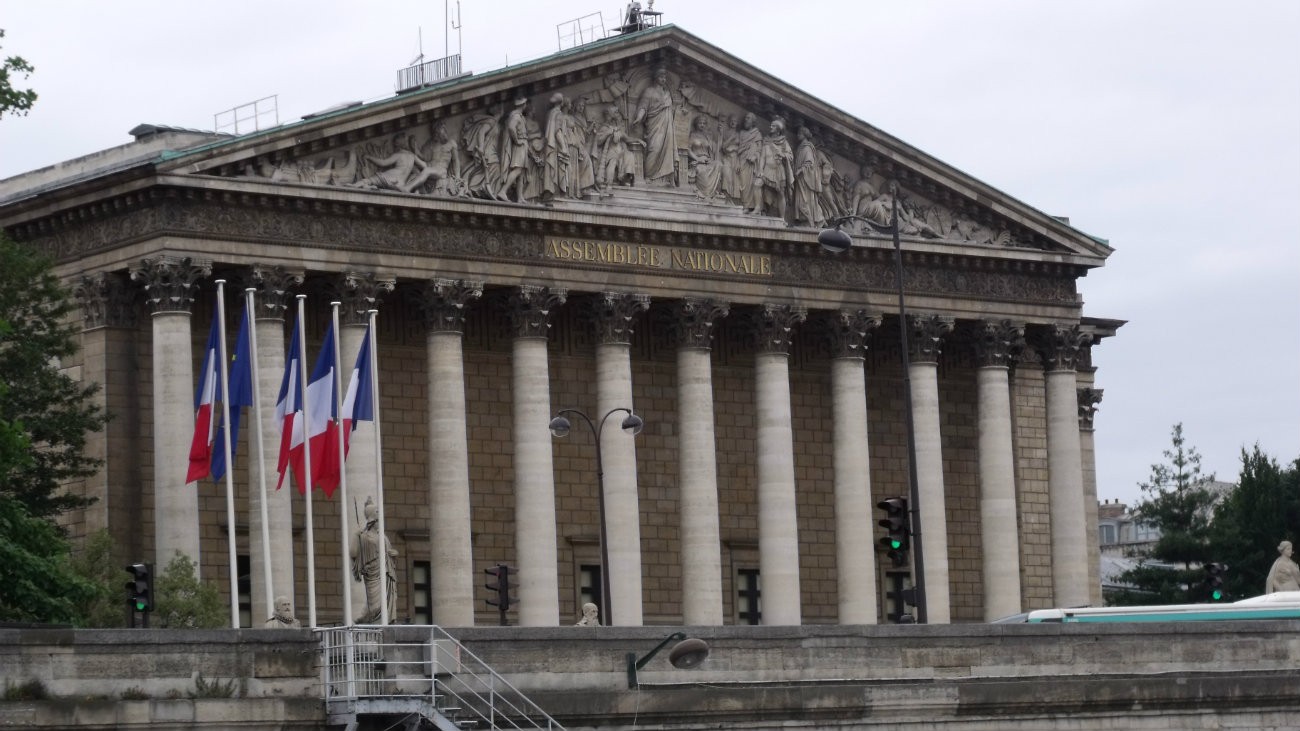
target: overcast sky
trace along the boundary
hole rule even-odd
[[[1128,320],[1118,335],[1093,350],[1104,399],[1096,418],[1099,497],[1132,502],[1179,421],[1208,471],[1235,482],[1241,448],[1256,443],[1284,463],[1300,454],[1300,1],[991,0],[806,2],[658,0],[667,21],[1049,214],[1068,216],[1076,227],[1109,241],[1115,250],[1106,266],[1080,281],[1087,315]],[[610,27],[623,4],[606,0],[463,0],[460,27],[444,34],[444,2],[227,0],[221,3],[0,0],[1,56],[22,55],[37,69],[25,82],[41,95],[29,117],[0,119],[0,178],[131,141],[126,132],[140,122],[212,129],[214,113],[276,94],[281,122],[349,100],[373,101],[392,95],[396,71],[422,52],[430,59],[461,50],[466,70],[484,72],[556,51],[558,24],[595,13]]]

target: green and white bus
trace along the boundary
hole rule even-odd
[[[1259,596],[1228,604],[1194,604],[1151,606],[1062,608],[1030,611],[1025,621],[1029,623],[1076,623],[1157,622],[1283,619],[1300,619],[1300,591],[1286,591]]]

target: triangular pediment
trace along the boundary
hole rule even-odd
[[[1098,266],[1111,251],[1106,244],[1024,204],[670,25],[582,46],[533,62],[485,74],[462,76],[413,92],[187,152],[159,166],[161,173],[204,175],[269,185],[325,187],[364,196],[408,196],[482,206],[542,206],[590,219],[603,215],[698,220],[721,226],[819,228],[848,215],[886,226],[896,202],[902,236],[951,246],[1007,249],[1069,255],[1079,264]],[[853,222],[859,233],[872,232],[868,223]]]

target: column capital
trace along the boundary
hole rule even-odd
[[[133,328],[137,325],[136,301],[138,292],[120,273],[98,272],[82,276],[72,288],[83,315],[83,330],[90,330],[104,327]]]
[[[191,313],[198,280],[211,276],[212,267],[209,261],[197,261],[192,258],[161,255],[140,260],[130,271],[131,279],[142,283],[145,293],[145,300],[152,314],[171,312]]]
[[[833,358],[849,358],[864,359],[868,340],[872,332],[880,326],[882,319],[879,314],[873,314],[865,309],[850,309],[846,308],[827,314],[824,320],[828,328],[828,336]]]
[[[770,354],[788,355],[790,351],[793,329],[806,319],[807,311],[805,307],[789,305],[766,303],[755,311],[751,326],[756,336],[758,352]]]
[[[384,294],[392,292],[395,288],[395,279],[379,277],[375,272],[359,272],[353,271],[336,276],[327,286],[330,296],[340,301],[340,316],[342,325],[366,325],[369,321],[369,310],[377,309]]]
[[[507,311],[515,338],[537,338],[546,339],[549,328],[551,311],[556,307],[565,303],[567,299],[567,289],[533,285],[520,285],[509,294],[506,303]]]
[[[611,292],[607,291],[602,293],[591,301],[591,314],[595,323],[599,344],[630,344],[634,329],[633,322],[636,315],[649,309],[650,296],[646,294]]]
[[[942,351],[942,340],[954,329],[955,321],[953,317],[931,314],[922,313],[907,315],[909,360],[914,363],[937,363]]]
[[[288,271],[282,266],[253,265],[249,274],[248,285],[256,290],[256,304],[255,315],[256,319],[275,320],[283,321],[285,313],[294,298],[291,289],[301,286],[305,278],[304,271]]]
[[[1024,329],[1023,323],[1005,320],[980,320],[971,327],[972,340],[977,359],[978,367],[1010,367],[1025,346]]]
[[[440,279],[430,279],[425,285],[413,298],[417,307],[423,313],[426,326],[431,333],[445,332],[464,333],[466,305],[472,300],[480,298],[483,293],[483,282],[464,280]]]
[[[671,309],[672,320],[671,325],[678,347],[682,348],[711,349],[712,328],[715,321],[728,315],[730,311],[728,303],[707,299],[688,297],[674,302]]]
[[[1092,334],[1081,331],[1077,324],[1069,325],[1054,324],[1038,328],[1035,339],[1035,345],[1043,361],[1046,371],[1075,371],[1079,365],[1082,352],[1092,341]]]
[[[1093,431],[1095,413],[1103,397],[1103,389],[1097,389],[1090,387],[1077,388],[1079,415],[1079,428],[1084,431]]]

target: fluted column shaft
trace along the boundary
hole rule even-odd
[[[1049,481],[1049,512],[1051,519],[1051,533],[1054,603],[1058,606],[1086,605],[1090,600],[1087,542],[1085,532],[1084,492],[1075,364],[1079,348],[1090,339],[1075,327],[1053,327],[1040,343],[1048,371],[1045,376]]]
[[[868,331],[879,325],[879,318],[869,316],[864,312],[839,312],[833,332],[835,353],[831,366],[834,435],[833,444],[836,556],[839,594],[838,599],[838,620],[840,624],[876,624],[879,612],[873,532],[868,527],[873,525],[871,486],[869,465],[868,420],[864,363],[865,338]]]
[[[603,479],[606,529],[603,533],[609,544],[604,547],[608,560],[608,576],[602,576],[602,581],[609,582],[612,615],[606,607],[601,610],[609,616],[605,623],[620,626],[640,626],[643,622],[643,609],[639,498],[636,470],[636,445],[634,437],[619,428],[625,413],[612,414],[602,429],[601,445],[604,473]],[[636,315],[648,308],[649,296],[606,292],[599,297],[596,304],[598,343],[596,347],[597,413],[593,416],[598,419],[618,408],[633,409],[630,347],[631,325]]]
[[[910,358],[909,373],[915,437],[919,505],[914,507],[922,517],[922,532],[927,620],[931,624],[950,623],[949,553],[947,532],[940,408],[937,375],[941,338],[952,329],[953,319],[929,315],[909,316],[911,330],[909,340]]]
[[[678,460],[679,468],[682,581],[682,620],[684,625],[715,626],[723,624],[721,539],[718,509],[717,473],[713,393],[711,373],[711,329],[714,321],[728,313],[727,305],[703,300],[687,299],[676,304],[674,324],[677,330]]]
[[[474,622],[474,578],[472,550],[472,509],[469,477],[466,398],[463,347],[464,306],[482,295],[482,283],[445,280],[435,280],[429,284],[421,301],[429,328],[427,339],[428,378],[427,387],[428,399],[431,601],[433,623],[445,626],[472,626]]]
[[[980,508],[983,552],[984,614],[986,621],[1021,612],[1019,548],[1009,376],[1009,364],[1013,355],[1024,349],[1022,327],[1008,322],[990,322],[980,323],[976,345],[979,367],[977,371],[979,439]]]
[[[516,541],[518,576],[519,621],[522,626],[553,626],[559,623],[558,557],[552,444],[548,426],[551,416],[549,373],[546,333],[548,328],[550,308],[563,302],[564,293],[548,292],[545,288],[524,285],[513,295],[511,312],[516,336],[513,342],[512,381],[514,428],[514,470],[516,509]]]
[[[190,259],[159,258],[143,260],[131,273],[133,279],[144,282],[147,302],[152,312],[153,454],[155,561],[161,573],[177,554],[184,554],[194,562],[197,575],[201,572],[198,486],[184,484],[194,423],[193,338],[191,332],[191,309],[198,279],[210,275],[210,265],[193,263]]]
[[[798,527],[788,356],[790,329],[807,314],[800,308],[769,305],[760,313],[759,330],[760,351],[755,356],[755,386],[757,425],[756,437],[759,516],[760,572],[762,587],[762,622],[766,625],[801,625],[801,602]]]

